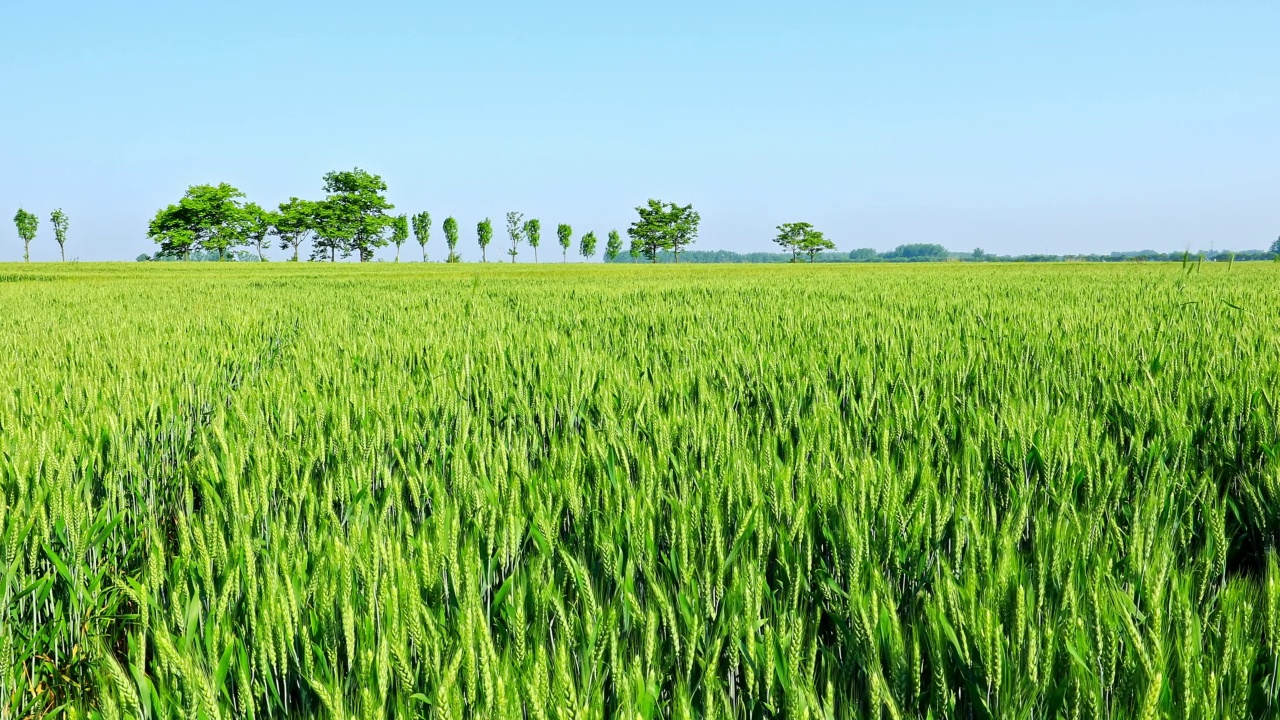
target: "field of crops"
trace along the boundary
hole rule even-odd
[[[1280,266],[1269,265],[797,266],[540,266],[173,263],[9,267],[0,271],[0,695],[0,718],[57,713],[108,718],[420,717],[453,718],[1239,718],[1277,715],[1280,605]]]

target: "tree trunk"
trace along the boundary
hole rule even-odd
[[[24,262],[29,262],[29,241],[24,241]]]
[[[537,254],[537,247],[536,245],[532,247],[534,252],[535,258],[535,263],[536,265],[538,261]]]
[[[423,263],[427,262],[427,254],[425,246],[425,242],[420,246],[422,247],[423,257]]]
[[[299,247],[300,243],[294,245],[293,261],[298,263],[299,257]]]
[[[65,249],[64,245],[60,243],[60,248],[61,258],[64,263],[65,261]]]
[[[259,254],[260,262],[264,262],[265,258],[264,256],[261,242],[259,242],[257,246],[258,252]]]

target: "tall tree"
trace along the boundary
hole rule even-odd
[[[797,262],[800,253],[811,253],[811,257],[822,249],[833,249],[834,245],[825,239],[820,231],[815,230],[811,223],[804,222],[794,222],[777,225],[778,234],[773,241],[792,253],[792,263]]]
[[[408,216],[404,214],[393,217],[393,222],[391,228],[391,242],[396,246],[396,254],[395,261],[399,263],[399,256],[401,247],[408,239],[410,232]]]
[[[641,257],[642,253],[640,246],[636,238],[632,237],[629,243],[628,253],[630,257],[630,262],[636,262]]]
[[[562,223],[557,226],[557,236],[563,252],[563,262],[567,262],[567,251],[571,245],[573,232],[571,226],[567,224]]]
[[[785,223],[776,227],[778,232],[773,241],[792,254],[791,263],[797,262],[799,253],[799,241],[802,231],[800,227],[808,223]]]
[[[588,260],[593,257],[596,250],[597,242],[597,238],[592,230],[583,235],[580,241],[579,253]]]
[[[56,242],[60,245],[61,260],[65,263],[65,247],[66,235],[68,227],[68,219],[64,212],[60,208],[55,210],[51,213],[50,222],[54,229]]]
[[[511,244],[511,247],[508,252],[511,257],[513,263],[515,263],[519,245],[524,233],[523,216],[520,212],[511,211],[506,214],[507,226],[507,230]]]
[[[432,225],[432,220],[429,212],[424,211],[413,216],[412,221],[413,230],[415,237],[422,248],[423,258],[423,262],[427,262],[428,257],[426,247],[429,238]]]
[[[449,251],[447,262],[458,262],[460,258],[457,255],[455,251],[459,238],[459,230],[457,221],[451,216],[445,219],[443,223],[443,231],[446,237],[446,241]]]
[[[677,263],[680,250],[695,241],[700,220],[700,215],[692,209],[692,205],[682,206],[650,199],[647,204],[636,208],[639,217],[627,231],[633,242],[639,245],[640,252],[652,262],[657,262],[658,253],[663,250],[673,250]]]
[[[29,212],[20,207],[14,217],[15,225],[19,236],[24,243],[24,261],[29,263],[29,244],[35,238],[38,226],[38,217],[33,213]]]
[[[489,218],[486,218],[477,224],[477,235],[478,243],[482,251],[482,262],[487,262],[486,250],[492,239],[493,232],[492,228],[492,224]]]
[[[243,207],[241,203],[244,193],[226,183],[190,186],[180,202],[157,211],[148,228],[148,237],[161,246],[157,256],[189,258],[193,249],[216,253],[217,257],[224,258],[228,252],[243,242]]]
[[[605,248],[605,259],[609,262],[615,262],[622,250],[622,243],[620,235],[616,229],[609,232]]]
[[[800,244],[800,250],[809,256],[809,262],[814,262],[817,254],[824,250],[831,250],[835,249],[834,243],[825,237],[823,232],[810,227],[804,235]]]
[[[538,262],[537,251],[540,244],[540,220],[535,217],[525,222],[524,227],[524,236],[528,244],[534,250],[535,264]]]
[[[250,244],[256,247],[259,261],[265,261],[263,246],[265,239],[271,232],[276,222],[275,213],[265,210],[254,202],[248,202],[244,206],[241,218],[241,229],[242,237]]]
[[[377,175],[356,168],[350,171],[333,171],[324,176],[324,189],[328,196],[322,203],[318,213],[317,244],[330,251],[330,260],[336,260],[336,253],[341,250],[344,257],[356,252],[363,263],[371,260],[376,249],[388,245],[387,231],[395,220],[386,212],[395,208],[385,199],[386,183]]]
[[[280,204],[273,216],[272,234],[280,238],[280,249],[293,249],[292,262],[299,261],[299,247],[314,230],[317,225],[317,203],[292,197],[288,201]]]
[[[670,246],[674,254],[674,261],[678,263],[680,253],[684,247],[695,242],[700,222],[700,214],[692,209],[692,205],[678,206],[673,203],[669,207],[667,218],[670,240]]]
[[[1280,255],[1280,237],[1278,237],[1276,241],[1272,243],[1269,249],[1269,252]]]

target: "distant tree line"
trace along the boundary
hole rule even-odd
[[[386,199],[387,185],[379,176],[357,169],[327,173],[322,187],[327,196],[320,200],[303,200],[294,196],[271,211],[245,199],[245,194],[227,183],[191,186],[178,202],[158,210],[148,227],[148,237],[159,246],[154,255],[141,254],[137,260],[241,260],[266,261],[265,249],[273,240],[292,253],[291,261],[299,261],[303,244],[310,242],[310,260],[335,260],[355,256],[362,262],[372,260],[375,250],[394,244],[398,262],[402,247],[412,235],[422,248],[422,260],[429,261],[427,247],[433,224],[431,213],[391,215],[394,206]],[[671,253],[673,262],[696,238],[701,216],[690,206],[653,200],[636,209],[638,218],[627,231],[631,239],[629,260],[644,258],[657,263],[660,253]],[[507,253],[514,264],[523,243],[533,249],[535,263],[541,240],[541,221],[514,211],[506,214]],[[446,217],[441,225],[448,251],[444,262],[458,262],[459,224],[454,217]],[[495,233],[491,219],[485,218],[476,224],[476,240],[484,263]],[[605,262],[615,262],[622,256],[623,242],[617,230],[609,231],[603,250]],[[599,240],[593,230],[580,235],[577,248],[580,256],[589,261],[596,254]],[[575,238],[572,226],[562,222],[555,227],[564,263]]]
[[[871,248],[862,248],[840,253],[827,253],[813,257],[811,261],[821,263],[902,263],[925,262],[1088,262],[1173,262],[1206,260],[1218,262],[1269,261],[1280,260],[1280,238],[1266,250],[1218,251],[1196,252],[1184,251],[1165,253],[1149,250],[1114,252],[1106,254],[1057,255],[1053,254],[1000,255],[984,252],[980,248],[968,253],[953,252],[938,244],[919,244],[901,245],[891,251],[881,253]],[[762,252],[740,253],[723,250],[689,251],[681,255],[681,262],[700,263],[789,263],[795,261],[796,253]],[[670,253],[663,252],[658,255],[658,262],[669,262],[673,260]]]

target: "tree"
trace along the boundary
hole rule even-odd
[[[527,244],[534,250],[535,264],[538,262],[537,254],[537,250],[540,244],[540,219],[534,218],[525,222],[523,231]]]
[[[635,262],[640,258],[642,253],[638,241],[633,237],[630,241],[628,251],[631,262]]]
[[[581,255],[588,260],[593,256],[596,250],[597,243],[597,239],[593,231],[585,234],[581,237],[579,250]]]
[[[849,252],[849,259],[853,261],[866,262],[877,260],[879,256],[877,252],[872,248],[859,248]]]
[[[972,253],[972,261],[981,261],[985,259],[986,255],[985,251],[980,248],[975,248]]]
[[[1278,237],[1276,241],[1272,243],[1269,249],[1269,252],[1280,255],[1280,237]]]
[[[615,262],[622,250],[622,243],[619,232],[616,229],[609,232],[607,242],[605,248],[605,259],[609,262]]]
[[[429,212],[424,211],[412,217],[412,224],[415,237],[421,246],[423,254],[423,262],[427,262],[428,258],[426,248],[430,233],[432,224],[432,220]]]
[[[299,261],[299,247],[314,230],[317,224],[317,203],[292,197],[288,201],[280,204],[273,216],[272,234],[280,238],[280,249],[293,249],[292,262]]]
[[[447,262],[458,262],[459,258],[455,252],[459,237],[459,231],[457,221],[451,216],[446,218],[443,223],[443,227],[449,252]]]
[[[148,238],[161,245],[157,257],[178,257],[189,258],[193,250],[212,252],[221,258],[244,241],[243,227],[244,209],[241,203],[244,193],[225,182],[218,185],[198,185],[189,187],[185,195],[178,203],[159,210],[149,225]]]
[[[54,228],[55,238],[60,247],[61,260],[65,262],[65,248],[66,234],[68,227],[68,219],[64,212],[60,209],[56,209],[51,213],[50,222]]]
[[[405,213],[394,217],[391,227],[391,242],[396,246],[396,256],[395,261],[399,262],[400,247],[407,241],[410,231],[408,217]]]
[[[507,226],[507,230],[511,243],[511,247],[508,253],[511,257],[513,263],[515,263],[519,244],[524,234],[523,214],[513,211],[506,214]]]
[[[557,226],[557,236],[563,252],[563,262],[567,262],[567,251],[571,245],[573,232],[571,226],[567,224],[562,223]]]
[[[639,218],[628,230],[628,234],[639,246],[640,252],[652,262],[657,262],[658,253],[662,250],[670,250],[674,253],[677,264],[680,250],[695,241],[701,215],[692,209],[692,205],[680,206],[673,203],[664,203],[655,199],[650,199],[647,204],[636,208]]]
[[[241,220],[241,229],[242,237],[250,244],[254,245],[257,250],[259,261],[265,261],[265,256],[263,252],[263,244],[267,236],[271,233],[276,221],[275,213],[265,210],[255,203],[249,202],[244,205]]]
[[[797,222],[793,223],[785,223],[777,226],[778,234],[773,240],[785,250],[791,252],[792,256],[791,263],[797,262],[803,239],[807,231],[812,230],[812,225],[805,222]]]
[[[35,238],[38,226],[38,218],[35,214],[19,208],[14,217],[14,221],[20,238],[24,243],[24,261],[29,263],[29,244]]]
[[[345,258],[355,251],[362,263],[371,260],[375,250],[388,244],[387,231],[395,220],[386,212],[395,208],[385,199],[386,183],[378,176],[356,168],[351,171],[333,171],[324,176],[324,189],[328,196],[318,207],[317,245],[321,251],[329,250],[331,262],[340,250]]]
[[[807,254],[811,263],[815,260],[817,254],[824,250],[834,250],[835,246],[833,242],[825,237],[822,232],[810,227],[804,235],[800,243],[799,250]]]
[[[477,224],[477,233],[478,243],[482,251],[482,262],[487,262],[486,250],[492,239],[493,232],[490,218],[486,218]]]

